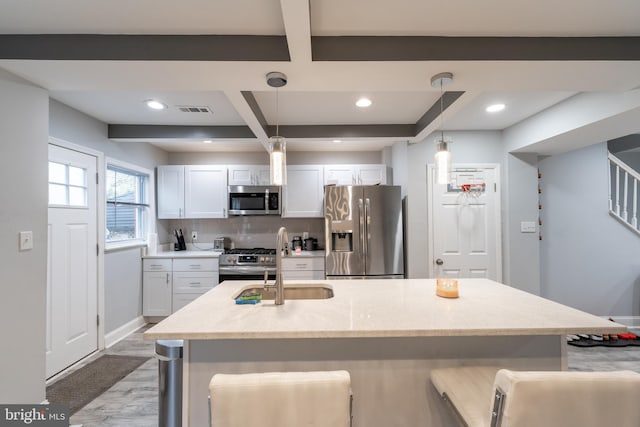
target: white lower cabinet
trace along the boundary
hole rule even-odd
[[[143,259],[143,316],[169,316],[172,312],[172,259]]]
[[[324,256],[308,256],[302,257],[291,256],[282,259],[282,264],[283,276],[285,280],[320,280],[325,279],[325,271]]]
[[[143,316],[167,316],[176,311],[214,287],[219,283],[218,258],[190,258],[158,259],[146,258],[143,263],[145,270],[143,274]],[[152,271],[145,271],[148,267]],[[162,271],[156,270],[163,267]]]

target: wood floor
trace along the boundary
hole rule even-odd
[[[85,427],[120,427],[124,426],[147,427],[157,427],[157,405],[158,383],[157,360],[151,359],[71,417],[71,425],[81,425]],[[631,370],[640,372],[640,347],[607,348],[603,347],[580,348],[568,345],[569,370],[586,371]],[[154,343],[142,340],[142,332],[147,329],[144,327],[104,352],[110,354],[148,356],[154,356]]]

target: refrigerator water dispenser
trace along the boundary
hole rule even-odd
[[[333,252],[353,252],[353,232],[332,232],[332,243],[331,247]]]

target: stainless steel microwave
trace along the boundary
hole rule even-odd
[[[228,211],[229,215],[281,215],[281,186],[228,186]]]

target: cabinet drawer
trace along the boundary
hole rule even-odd
[[[218,271],[218,260],[215,258],[186,258],[182,259],[173,259],[173,271],[183,271],[187,272],[192,271]]]
[[[283,258],[282,262],[282,266],[283,270],[320,270],[324,271],[324,258],[320,257],[289,257],[287,258]]]
[[[212,288],[218,284],[218,274],[214,272],[175,272],[173,275],[173,293],[194,293],[201,292],[203,293]]]
[[[172,272],[172,259],[166,258],[144,258],[143,261],[143,271],[167,271]]]
[[[193,301],[197,298],[203,294],[201,293],[186,293],[180,294],[173,295],[172,302],[172,313],[177,311],[188,304]]]

